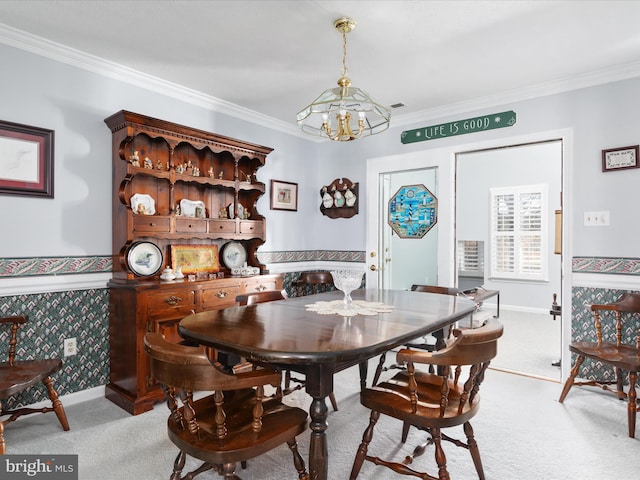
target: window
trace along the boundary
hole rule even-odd
[[[547,185],[523,186],[495,188],[490,189],[491,213],[491,256],[490,274],[491,278],[548,281],[548,271],[547,206]]]
[[[484,277],[484,260],[483,241],[458,240],[458,247],[457,256],[458,264],[457,268],[459,276]]]

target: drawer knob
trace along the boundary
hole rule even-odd
[[[222,299],[228,296],[228,292],[224,291],[220,291],[216,293],[216,295],[217,297]]]
[[[182,298],[175,296],[172,295],[172,296],[166,298],[165,301],[168,304],[174,306],[172,305],[176,305],[182,301]]]
[[[258,285],[255,289],[258,291],[266,290],[267,288],[266,286],[262,285]]]
[[[157,225],[155,223],[151,222],[150,225],[151,227],[155,227]]]

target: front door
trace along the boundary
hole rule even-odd
[[[379,202],[378,237],[381,243],[375,256],[370,256],[370,268],[375,266],[380,285],[385,289],[408,290],[412,284],[438,284],[437,199],[437,167],[423,169],[380,173],[379,178],[380,191]]]

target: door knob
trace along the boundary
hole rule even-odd
[[[384,269],[378,267],[375,265],[371,265],[370,268],[371,271],[379,271]]]

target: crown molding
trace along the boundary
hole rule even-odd
[[[86,53],[0,23],[0,43],[20,49],[107,77],[120,81],[249,122],[320,144],[324,140],[306,135],[295,125],[248,109],[216,97],[211,96]],[[618,81],[640,76],[640,62],[638,62],[570,77],[467,101],[450,104],[403,115],[392,115],[390,127],[402,127],[426,121],[531,99]]]
[[[231,116],[239,119],[285,133],[307,139],[308,137],[294,125],[245,108],[219,98],[211,96],[113,62],[11,27],[0,23],[0,43],[10,46],[97,74],[120,81],[186,102],[198,106]]]
[[[392,116],[391,127],[402,127],[422,122],[494,107],[551,95],[633,78],[640,76],[640,62],[596,71],[543,83],[490,96],[486,96],[468,101],[450,104],[409,114],[397,116]]]

